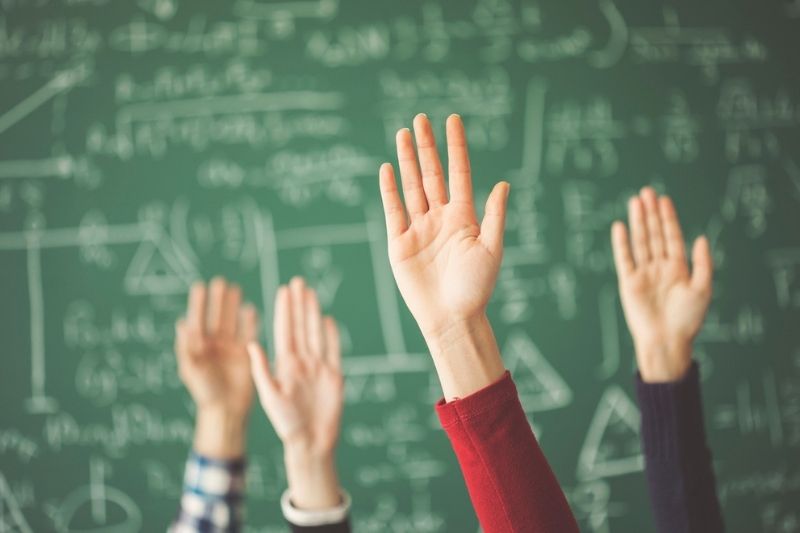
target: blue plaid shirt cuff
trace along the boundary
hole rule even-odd
[[[184,486],[178,518],[170,529],[170,533],[237,533],[242,530],[245,481],[245,459],[228,461],[209,459],[192,451],[187,461],[184,479]]]

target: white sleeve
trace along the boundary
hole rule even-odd
[[[348,517],[351,505],[351,497],[345,490],[340,489],[341,502],[338,506],[328,509],[314,510],[305,510],[296,508],[291,501],[288,488],[283,494],[281,498],[281,506],[283,514],[286,520],[292,524],[299,526],[309,527],[336,524],[344,521]]]

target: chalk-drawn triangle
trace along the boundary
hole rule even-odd
[[[1,472],[0,475],[0,531],[4,533],[32,533],[32,530],[25,519],[20,509],[20,507],[13,493],[7,483]]]
[[[643,459],[640,440],[640,415],[638,409],[619,386],[612,385],[605,391],[598,404],[579,455],[576,476],[581,480],[610,477],[643,470]]]
[[[520,332],[515,332],[510,335],[503,348],[503,356],[509,370],[514,378],[522,405],[527,412],[545,411],[564,407],[570,404],[572,400],[572,392],[569,386],[544,357],[538,348],[528,336]]]
[[[193,269],[175,253],[163,238],[146,239],[141,242],[126,273],[124,281],[126,291],[131,294],[157,294],[180,293],[185,292],[197,276]]]

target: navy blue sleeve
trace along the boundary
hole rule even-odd
[[[694,362],[687,374],[680,381],[652,384],[643,382],[638,374],[636,378],[637,391],[642,417],[642,438],[645,457],[646,474],[651,502],[658,531],[662,533],[719,533],[725,530],[717,495],[711,453],[707,445],[703,416],[698,367]]]
[[[293,533],[351,533],[350,525],[348,520],[343,521],[338,523],[316,526],[300,526],[290,523],[289,524]]]

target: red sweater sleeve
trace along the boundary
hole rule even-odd
[[[440,421],[450,440],[460,465],[476,513],[485,533],[518,533],[522,532],[551,533],[577,533],[579,529],[557,480],[547,462],[526,418],[511,376],[507,371],[499,381],[465,398],[446,403],[442,399],[436,406]]]

